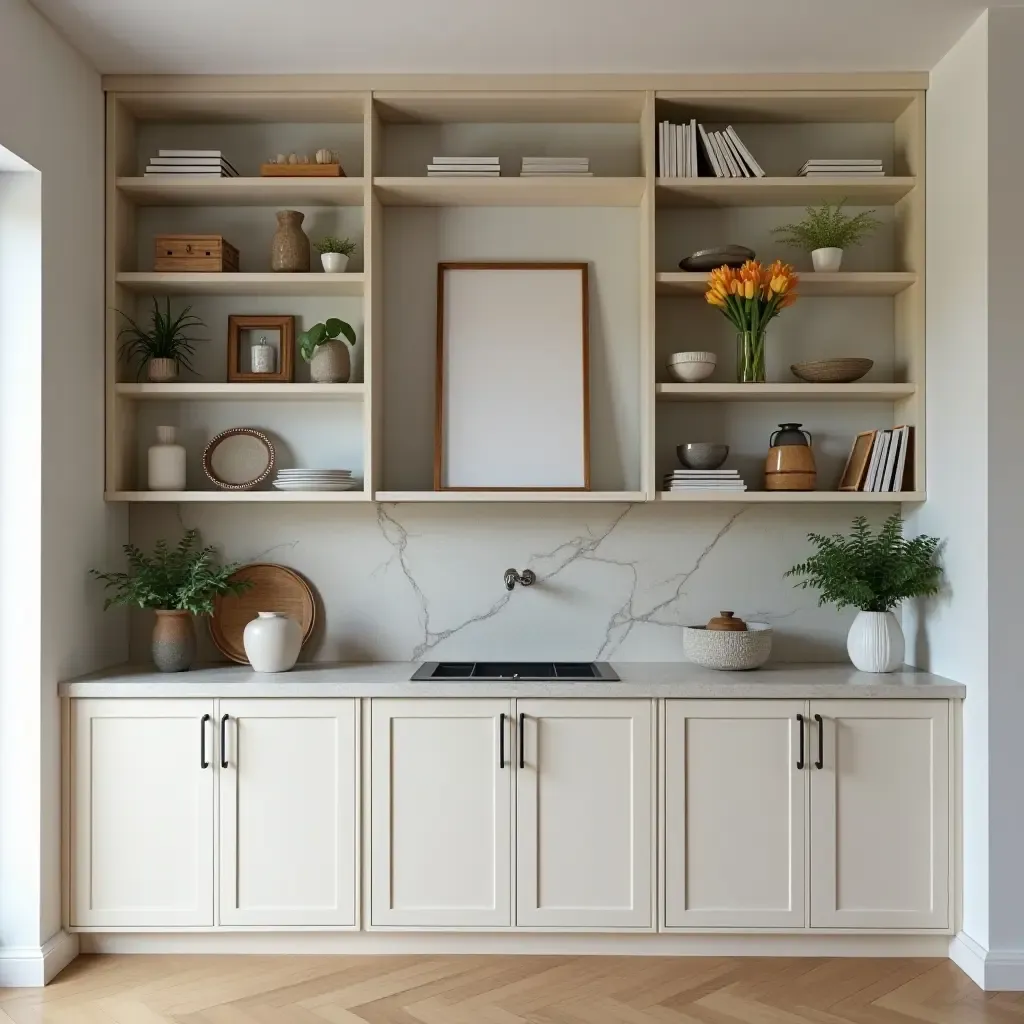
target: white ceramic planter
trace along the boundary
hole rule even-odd
[[[863,672],[884,673],[895,671],[904,663],[905,644],[901,626],[892,612],[878,612],[860,611],[851,626],[848,636],[847,647],[850,658],[856,668]]]
[[[840,269],[843,253],[841,248],[829,247],[812,250],[811,255],[814,272],[836,272]]]
[[[172,426],[157,426],[156,431],[158,443],[149,447],[147,455],[147,479],[148,489],[152,491],[184,491],[186,487],[186,449],[176,442],[176,428]]]
[[[321,253],[321,260],[325,273],[341,273],[345,271],[349,260],[349,256],[339,253]]]
[[[147,368],[148,378],[153,383],[165,383],[178,378],[178,364],[176,360],[167,358],[154,358],[149,360]]]
[[[273,612],[259,612],[258,617],[247,624],[243,632],[243,644],[246,655],[254,671],[272,673],[289,671],[295,664],[302,646],[302,631],[298,622],[284,615]]]

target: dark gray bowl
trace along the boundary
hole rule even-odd
[[[676,450],[679,461],[684,468],[695,470],[713,470],[718,468],[725,462],[731,448],[725,444],[702,442],[678,445]]]

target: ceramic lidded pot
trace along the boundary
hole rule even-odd
[[[301,226],[305,215],[299,211],[289,210],[277,211],[278,226],[273,238],[271,256],[271,270],[277,272],[310,272],[310,243]]]
[[[813,440],[811,433],[802,430],[800,423],[784,423],[770,437],[770,448],[765,465],[765,489],[771,491],[813,491],[816,486],[816,465],[811,445]]]
[[[293,619],[278,612],[257,612],[257,617],[246,624],[243,633],[243,643],[246,655],[254,671],[272,673],[289,671],[295,664],[302,646],[303,634],[301,626]]]
[[[182,672],[190,669],[195,658],[196,650],[196,642],[193,617],[189,611],[157,609],[151,648],[154,664],[160,672]]]
[[[771,652],[773,629],[768,623],[758,622],[747,623],[736,617],[732,611],[723,611],[704,626],[684,626],[683,635],[684,654],[690,661],[703,667],[721,671],[744,671],[758,668],[766,662]]]

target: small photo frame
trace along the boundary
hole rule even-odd
[[[227,381],[251,383],[289,383],[294,381],[295,317],[263,315],[258,316],[230,315],[228,325],[227,366]]]
[[[863,486],[873,446],[877,431],[873,430],[856,434],[855,438],[838,487],[838,491],[859,491]]]

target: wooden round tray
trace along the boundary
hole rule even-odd
[[[297,620],[303,631],[303,645],[309,640],[315,624],[316,610],[314,595],[309,583],[298,573],[284,566],[270,563],[255,563],[241,567],[230,577],[231,581],[248,580],[254,585],[239,595],[220,595],[215,600],[214,612],[210,620],[211,637],[218,650],[233,662],[248,664],[243,643],[243,628],[262,611],[278,612]]]

